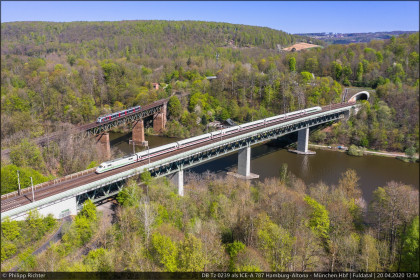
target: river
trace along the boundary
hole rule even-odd
[[[280,167],[283,163],[287,163],[289,171],[304,181],[307,186],[317,183],[321,181],[329,185],[337,185],[340,175],[348,169],[354,169],[360,178],[359,183],[364,199],[369,203],[372,198],[372,193],[378,186],[385,186],[387,182],[394,181],[401,182],[419,188],[419,163],[406,163],[397,159],[377,156],[372,156],[354,157],[341,152],[325,150],[315,150],[317,155],[299,155],[286,151],[288,150],[279,146],[267,145],[263,145],[253,146],[251,150],[251,172],[260,175],[259,181],[269,177],[278,176]],[[209,171],[223,174],[237,167],[237,152],[226,156],[187,170],[198,173]],[[126,134],[116,133],[110,133],[111,147],[117,147],[125,153],[132,153],[133,147],[128,144],[128,140],[131,139],[131,133]],[[177,141],[177,138],[171,138],[152,136],[146,136],[146,140],[149,141],[150,148]],[[136,153],[143,149],[136,146]]]

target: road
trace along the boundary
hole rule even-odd
[[[91,172],[76,178],[68,178],[67,180],[51,185],[36,189],[34,192],[35,201],[40,200],[59,193],[108,177],[112,175],[148,164],[149,160],[145,159],[138,162],[109,171],[104,173],[98,174],[92,170]],[[245,129],[227,136],[223,137],[223,139],[219,138],[211,140],[184,148],[173,151],[150,159],[151,163],[183,152],[231,138],[255,130],[261,129],[261,127],[257,128]],[[32,202],[32,192],[27,193],[10,197],[1,201],[1,212],[7,211],[17,207],[25,205]],[[344,104],[337,104],[330,106],[325,106],[322,111],[304,115],[307,116],[317,114],[331,110],[351,105],[354,103],[346,103]],[[297,119],[302,117],[302,114],[291,118],[283,119],[269,125],[268,127],[292,120]]]

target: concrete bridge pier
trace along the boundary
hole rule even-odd
[[[153,118],[153,128],[155,132],[155,133],[159,133],[163,131],[165,129],[166,125],[166,121],[167,121],[166,117],[166,113],[167,107],[165,103],[164,106],[162,108],[161,112],[155,114]]]
[[[175,173],[173,177],[173,181],[178,188],[178,195],[183,196],[184,196],[184,191],[183,186],[184,182],[183,175],[183,169],[181,169]]]
[[[147,141],[145,141],[144,128],[144,120],[142,119],[140,120],[135,122],[135,123],[132,130],[132,140],[136,146],[137,145],[147,146]]]
[[[96,135],[97,145],[98,149],[105,155],[106,159],[110,159],[111,155],[109,133],[102,133],[97,136]]]
[[[316,153],[308,150],[309,130],[309,127],[308,127],[298,131],[298,135],[297,150],[296,150],[291,151],[298,154],[311,155]]]
[[[250,170],[251,149],[251,148],[252,147],[248,146],[238,151],[238,171],[237,173],[229,172],[227,174],[241,179],[245,179],[247,180],[252,179],[259,178],[259,175],[251,173]]]

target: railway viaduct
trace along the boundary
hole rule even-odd
[[[183,173],[185,169],[195,166],[233,152],[238,152],[238,172],[235,176],[246,179],[256,178],[255,174],[252,174],[250,164],[251,146],[271,140],[298,131],[298,142],[297,149],[299,154],[308,154],[308,140],[310,128],[321,124],[327,124],[350,116],[360,106],[355,102],[345,102],[338,104],[324,106],[321,111],[291,117],[286,119],[282,119],[263,127],[253,128],[246,130],[242,130],[236,133],[194,145],[145,160],[100,174],[96,174],[94,168],[35,186],[31,193],[31,188],[23,189],[20,195],[16,192],[1,196],[1,219],[8,217],[17,220],[24,219],[30,210],[37,209],[42,215],[53,214],[57,219],[69,215],[75,215],[85,200],[90,199],[96,202],[114,195],[120,191],[128,178],[138,175],[146,171],[150,172],[152,176],[159,177],[173,174],[179,195],[184,195],[183,184]]]
[[[145,127],[144,118],[153,117],[153,128],[156,133],[158,133],[165,129],[167,118],[167,104],[170,98],[166,98],[154,102],[144,106],[138,112],[134,112],[123,116],[117,119],[100,123],[96,123],[96,122],[80,126],[70,131],[66,131],[66,134],[73,134],[84,133],[96,137],[98,146],[106,156],[109,159],[111,155],[110,150],[109,130],[114,127],[124,124],[132,124],[133,141],[137,145],[142,145],[145,143],[144,128]],[[56,132],[49,135],[34,139],[36,144],[43,145],[49,141],[54,141],[60,138],[60,133]],[[1,151],[1,156],[4,157],[8,155],[11,149],[5,149]]]
[[[131,113],[123,116],[117,119],[100,123],[92,123],[81,127],[81,130],[88,134],[96,136],[98,146],[106,156],[109,159],[111,155],[110,149],[109,130],[114,127],[124,124],[132,123],[132,141],[137,145],[144,145],[145,141],[144,128],[145,128],[144,119],[151,116],[153,117],[153,128],[156,133],[158,133],[164,130],[166,125],[167,105],[169,99],[163,99],[142,107],[140,111]]]

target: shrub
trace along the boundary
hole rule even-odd
[[[348,150],[348,154],[354,156],[363,156],[364,152],[364,149],[363,148],[359,148],[354,145],[351,145]]]

